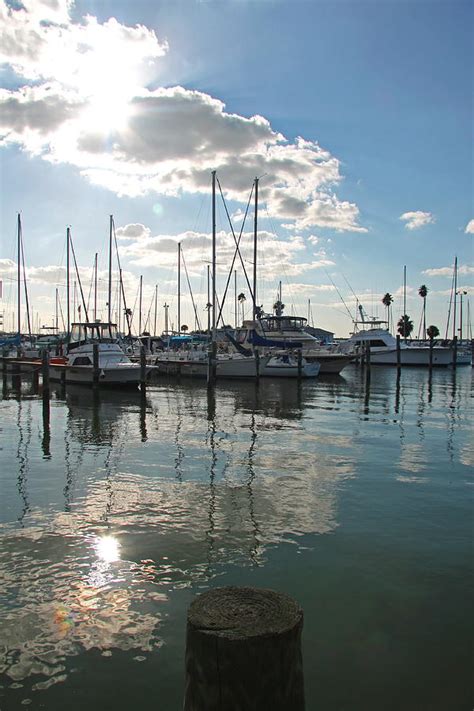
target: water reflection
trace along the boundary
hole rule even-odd
[[[335,531],[340,522],[340,495],[351,491],[349,482],[360,473],[377,469],[403,484],[428,482],[428,458],[447,446],[454,459],[467,390],[444,376],[388,372],[374,370],[369,379],[363,371],[353,371],[350,381],[342,378],[299,384],[262,380],[257,389],[252,383],[221,384],[215,389],[193,383],[163,383],[147,389],[147,393],[99,393],[80,388],[54,391],[53,414],[42,400],[7,400],[12,412],[17,407],[13,440],[16,444],[17,490],[9,496],[22,507],[18,521],[8,519],[0,528],[0,577],[5,583],[0,605],[0,668],[13,682],[29,679],[37,690],[66,679],[67,659],[95,647],[108,655],[118,649],[148,654],[162,644],[161,627],[168,597],[176,590],[195,584],[203,585],[227,567],[265,565],[270,549],[286,544],[296,547],[318,546],[319,537]],[[463,463],[473,459],[465,445],[459,448]],[[32,431],[43,431],[34,455]],[[49,498],[39,496],[46,486]]]
[[[17,521],[23,526],[25,517],[30,510],[28,491],[29,459],[29,450],[31,442],[32,432],[31,401],[26,404],[26,417],[23,419],[23,413],[24,407],[20,399],[18,403],[17,421],[18,435],[18,446],[17,450],[18,470],[17,487],[22,503],[21,511]],[[22,422],[25,418],[26,423]]]

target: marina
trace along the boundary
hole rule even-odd
[[[399,689],[408,688],[413,709],[464,708],[469,696],[471,610],[469,596],[473,456],[470,407],[471,369],[410,369],[374,368],[370,373],[351,364],[341,376],[320,376],[297,384],[287,379],[262,378],[260,383],[223,381],[211,390],[201,380],[159,378],[148,383],[145,393],[51,384],[51,398],[45,400],[30,376],[8,377],[3,389],[0,553],[2,653],[0,657],[2,710],[18,709],[24,701],[33,708],[128,708],[144,689],[151,700],[157,693],[164,708],[179,709],[183,695],[184,626],[187,606],[196,593],[227,584],[277,588],[297,597],[305,611],[303,644],[307,708],[400,709]],[[126,674],[126,687],[110,682]],[[432,681],[442,675],[442,687]]]
[[[472,2],[439,0],[372,2],[193,0],[0,0],[0,170],[2,181],[0,228],[0,711],[396,711],[470,711],[474,710],[472,592],[474,459],[472,411],[474,233],[472,151]]]

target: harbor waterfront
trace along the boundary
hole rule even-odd
[[[471,590],[473,449],[471,411],[471,368],[433,370],[381,367],[368,371],[350,364],[340,375],[304,380],[219,381],[214,389],[200,381],[161,379],[150,382],[145,392],[51,384],[51,400],[44,399],[30,376],[4,378],[1,406],[2,444],[0,474],[0,709],[91,710],[138,708],[171,711],[183,707],[185,612],[196,594],[221,585],[244,585],[272,588],[292,595],[304,609],[303,654],[308,711],[463,711],[471,708],[472,618]]]

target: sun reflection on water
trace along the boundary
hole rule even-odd
[[[116,537],[107,534],[106,536],[98,537],[95,542],[94,547],[95,552],[98,558],[106,563],[111,563],[120,560],[120,544]]]

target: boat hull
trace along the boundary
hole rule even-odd
[[[307,362],[303,364],[300,372],[297,364],[287,364],[276,361],[276,359],[270,358],[268,362],[261,368],[260,376],[267,377],[302,378],[306,378],[317,377],[320,371],[320,364],[315,362],[309,363]]]
[[[414,348],[408,347],[400,349],[400,365],[404,366],[425,367],[429,367],[430,363],[430,348]],[[396,349],[388,349],[380,350],[372,349],[370,355],[370,362],[374,365],[398,365]],[[451,349],[445,348],[433,348],[433,352],[432,363],[433,367],[447,367],[453,364],[453,353]]]
[[[98,382],[99,386],[124,386],[137,387],[140,382],[140,366],[132,364],[126,366],[107,368],[100,368]],[[49,365],[50,380],[74,384],[90,385],[94,385],[94,374],[92,366],[77,366],[61,365]]]
[[[180,358],[176,359],[156,358],[155,363],[158,367],[158,371],[165,374],[174,375],[180,375],[188,377],[199,377],[206,378],[208,374],[208,363],[207,359]],[[230,358],[218,359],[216,363],[216,377],[221,378],[257,378],[257,368],[255,359],[251,357],[247,358]]]
[[[303,352],[305,358],[309,363],[316,362],[320,363],[320,374],[338,374],[348,365],[355,359],[352,357],[340,354],[332,354],[328,353],[326,354],[320,353],[314,354]]]

